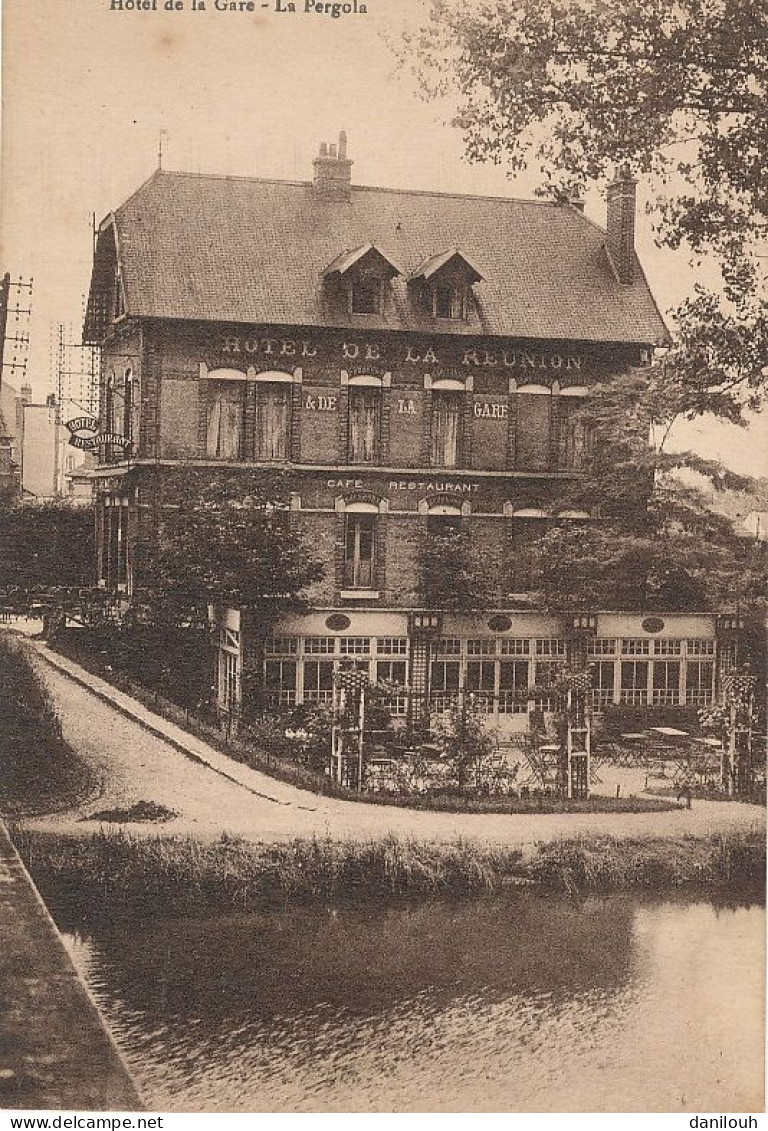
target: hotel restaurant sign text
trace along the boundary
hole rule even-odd
[[[224,354],[264,358],[270,365],[283,361],[317,358],[351,366],[366,364],[386,366],[408,365],[437,367],[496,368],[530,373],[543,370],[553,373],[581,373],[584,359],[582,354],[563,352],[544,352],[516,347],[488,349],[462,343],[447,345],[394,345],[355,340],[342,340],[330,346],[330,355],[321,343],[308,339],[268,336],[228,335],[223,339],[221,349]]]

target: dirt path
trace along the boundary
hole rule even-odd
[[[240,780],[230,781],[208,765],[196,763],[169,742],[115,708],[46,660],[46,649],[39,647],[39,670],[61,715],[64,737],[94,771],[101,783],[100,797],[76,808],[29,822],[30,827],[54,831],[86,833],[99,827],[99,822],[82,818],[104,809],[129,806],[138,801],[151,801],[177,811],[178,817],[164,824],[134,824],[123,826],[137,833],[191,834],[207,839],[220,837],[224,833],[262,841],[304,836],[362,839],[388,833],[449,842],[461,837],[506,844],[525,844],[583,833],[601,833],[622,836],[671,836],[763,827],[765,812],[757,806],[699,801],[688,811],[630,814],[456,814],[423,812],[337,800],[308,793],[233,762],[198,739],[188,738],[192,752]],[[170,725],[124,695],[118,701],[159,730]],[[72,672],[103,693],[114,694],[106,684],[66,661]]]

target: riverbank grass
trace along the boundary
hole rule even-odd
[[[26,646],[21,642],[0,633],[0,814],[14,818],[37,815],[77,804],[95,791],[95,782],[91,773],[63,738],[59,719],[50,696],[35,668]]]
[[[661,892],[680,889],[727,890],[759,895],[764,889],[765,838],[755,831],[707,837],[655,838],[624,840],[607,837],[586,837],[543,844],[526,851],[460,840],[447,845],[388,836],[360,842],[306,839],[264,845],[227,837],[212,843],[188,837],[135,837],[121,830],[101,831],[85,839],[18,829],[14,835],[20,851],[45,898],[80,907],[90,917],[130,914],[152,916],[260,908],[292,901],[363,901],[400,897],[420,897],[490,893],[515,884],[568,892],[603,892],[640,889]]]

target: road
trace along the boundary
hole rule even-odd
[[[190,753],[211,765],[199,763],[62,671],[51,666],[44,646],[38,645],[38,668],[60,715],[65,738],[91,768],[101,784],[99,795],[76,808],[28,822],[30,827],[73,833],[88,833],[101,825],[88,817],[98,811],[149,800],[173,810],[179,815],[164,824],[135,823],[124,826],[137,833],[189,834],[212,840],[226,834],[262,841],[308,836],[363,839],[387,833],[447,843],[463,837],[505,845],[530,844],[565,836],[600,833],[626,837],[653,835],[668,837],[764,826],[765,813],[760,807],[731,803],[695,801],[692,810],[631,814],[462,814],[424,812],[326,798],[296,788],[235,763],[200,740],[189,737]],[[111,695],[150,724],[185,739],[183,733],[128,698],[76,666],[51,656],[103,694]],[[240,780],[229,780],[221,774],[230,772]]]

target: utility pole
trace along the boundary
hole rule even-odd
[[[12,281],[9,271],[0,279],[0,391],[4,374],[8,370],[21,370],[22,378],[26,372],[29,341],[28,319],[31,313],[31,300],[33,279]],[[19,304],[22,295],[25,295],[30,305],[23,307]],[[13,332],[9,333],[9,317],[13,318]],[[12,291],[16,292],[15,305],[11,305]],[[7,355],[7,345],[11,344],[10,359]]]
[[[10,275],[7,271],[0,282],[0,392],[2,388],[3,360],[5,339],[6,335],[8,310],[10,290]]]

